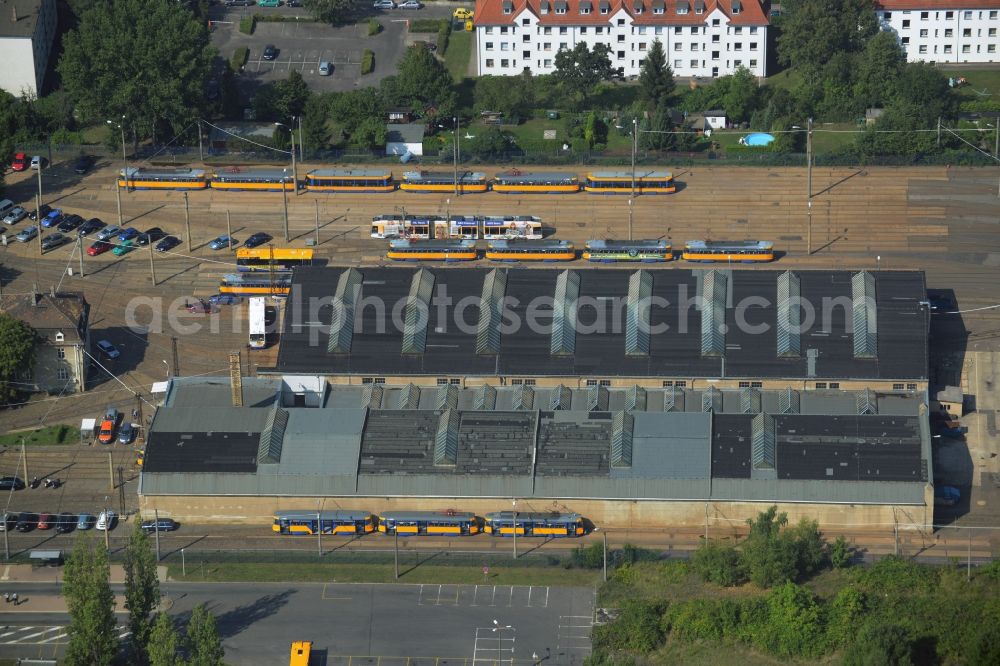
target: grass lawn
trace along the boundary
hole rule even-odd
[[[15,446],[23,443],[27,445],[36,444],[44,445],[53,444],[74,444],[80,442],[80,431],[77,427],[62,425],[56,425],[29,431],[10,433],[0,435],[0,445]]]
[[[452,32],[449,39],[447,50],[444,56],[445,64],[447,68],[456,82],[460,81],[468,75],[472,51],[472,43],[473,33],[462,30]]]
[[[777,88],[790,90],[800,82],[802,77],[794,68],[788,68],[772,76],[766,78],[766,84]]]
[[[401,578],[395,580],[393,564],[347,563],[330,562],[321,564],[301,563],[232,563],[210,562],[202,566],[201,562],[192,563],[190,556],[185,578],[178,563],[169,565],[168,574],[172,580],[225,582],[242,581],[287,582],[389,583],[396,582],[410,584],[471,584],[589,586],[598,583],[600,576],[598,571],[557,566],[492,567],[485,581],[481,566],[445,565],[400,563]]]
[[[558,120],[551,120],[545,117],[535,117],[517,126],[507,125],[503,126],[504,130],[510,132],[516,137],[518,144],[530,152],[536,152],[540,150],[556,153],[564,143],[570,143],[567,128],[567,114],[562,114]],[[606,151],[631,152],[631,139],[629,135],[621,135],[615,127],[609,127]],[[556,130],[556,136],[554,140],[543,139],[545,130]]]
[[[964,76],[969,84],[958,89],[958,93],[963,99],[1000,101],[1000,67],[993,69],[977,69],[964,71],[958,67],[941,70],[944,75],[950,77]],[[981,95],[978,93],[991,93]]]

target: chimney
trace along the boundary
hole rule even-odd
[[[229,354],[229,359],[231,382],[232,403],[234,407],[243,407],[243,401],[241,371],[241,352],[232,350]]]

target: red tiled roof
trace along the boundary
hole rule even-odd
[[[876,0],[876,9],[889,10],[893,11],[910,9],[925,10],[1000,9],[1000,0]]]
[[[521,13],[526,9],[536,16],[540,25],[610,25],[613,16],[623,9],[632,17],[632,23],[636,25],[702,25],[717,7],[730,19],[730,25],[768,25],[768,20],[759,0],[740,0],[741,10],[737,15],[732,13],[733,0],[704,0],[705,10],[700,14],[695,13],[695,6],[699,0],[664,0],[664,14],[654,14],[652,9],[655,0],[640,0],[644,10],[640,13],[634,12],[635,0],[576,0],[565,0],[568,11],[564,14],[555,14],[555,5],[559,0],[477,0],[474,21],[476,25],[513,25]],[[581,14],[579,10],[581,2],[589,2],[592,8],[590,14]],[[677,4],[686,2],[689,7],[688,14],[676,14]],[[542,14],[539,6],[548,1],[549,13]],[[504,4],[509,4],[514,8],[510,14],[503,14]],[[609,4],[608,14],[601,14],[600,9],[602,4]]]

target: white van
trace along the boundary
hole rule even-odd
[[[14,202],[8,199],[3,199],[5,200],[0,201],[0,218],[6,216],[15,206]]]
[[[330,62],[326,61],[321,61],[318,67],[318,71],[319,75],[323,76],[327,76],[331,74],[333,68]]]

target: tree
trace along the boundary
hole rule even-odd
[[[352,10],[356,4],[351,0],[303,0],[304,7],[318,20],[332,24],[344,23],[350,15]]]
[[[382,146],[385,146],[387,138],[387,128],[380,118],[371,117],[362,121],[351,135],[351,139],[354,144],[364,148],[371,149]]]
[[[448,117],[454,114],[456,106],[456,99],[451,75],[442,63],[427,49],[419,45],[409,47],[397,67],[398,75],[382,88],[387,101],[391,104],[422,107],[426,105],[434,106],[441,117]]]
[[[643,62],[639,76],[639,97],[650,107],[659,107],[666,106],[675,88],[672,70],[667,63],[662,44],[657,38],[652,44]]]
[[[535,103],[534,94],[534,84],[529,70],[516,77],[496,76],[491,75],[478,77],[473,90],[474,107],[476,111],[490,111],[499,112],[508,118],[523,118],[528,116]]]
[[[152,629],[152,614],[160,600],[160,594],[156,559],[151,547],[148,535],[141,529],[140,522],[136,521],[125,550],[123,565],[125,576],[125,606],[129,613],[129,627],[132,638],[131,642],[137,663],[141,663],[146,660],[151,638],[150,633]]]
[[[840,534],[831,546],[829,555],[831,564],[834,568],[846,568],[851,565],[853,557],[853,552],[846,538]]]
[[[893,32],[883,31],[871,38],[865,45],[863,54],[857,62],[855,92],[855,96],[861,108],[878,107],[894,95],[900,72],[906,66],[906,57],[904,51],[897,42],[897,37]]]
[[[762,587],[771,587],[790,581],[794,581],[797,575],[795,550],[793,545],[789,540],[781,538],[780,530],[787,524],[787,516],[783,513],[778,514],[775,506],[771,506],[766,512],[760,513],[756,519],[747,519],[751,532],[743,544],[743,557],[751,581]]]
[[[305,150],[320,150],[326,148],[329,142],[330,131],[326,124],[330,114],[330,109],[332,98],[328,95],[312,95],[307,102],[303,114],[303,139]]]
[[[76,537],[73,548],[65,566],[62,593],[66,600],[70,621],[67,631],[69,638],[65,658],[66,664],[82,666],[108,666],[114,661],[119,647],[114,609],[115,601],[109,584],[110,570],[107,552],[103,544],[97,543],[88,532],[81,532]]]
[[[262,88],[255,96],[253,102],[255,113],[257,120],[290,122],[292,117],[302,115],[311,96],[309,88],[298,71],[292,70],[287,78]]]
[[[726,587],[739,585],[746,581],[746,573],[741,562],[740,554],[734,547],[720,544],[716,541],[710,540],[702,543],[694,555],[692,561],[694,569],[705,581]]]
[[[553,75],[554,80],[562,86],[567,93],[568,98],[582,103],[586,101],[598,83],[611,77],[614,73],[610,59],[610,48],[604,44],[596,44],[591,51],[585,42],[578,42],[574,49],[562,49],[555,55],[555,71]]]
[[[178,656],[179,638],[173,622],[166,613],[157,613],[149,638],[148,649],[148,660],[149,666],[182,666],[183,660]]]
[[[514,147],[508,135],[496,127],[488,127],[480,131],[471,139],[462,143],[463,152],[481,157],[495,157],[505,154]]]
[[[5,403],[13,399],[18,393],[16,382],[20,373],[30,369],[34,366],[36,333],[29,325],[4,313],[0,313],[0,402]]]
[[[756,101],[758,93],[758,85],[755,77],[747,68],[740,66],[732,75],[728,76],[728,87],[722,99],[722,103],[728,117],[735,122],[749,121],[752,114],[756,108]]]
[[[381,118],[385,116],[386,106],[383,96],[375,88],[363,88],[358,90],[335,94],[329,104],[329,112],[334,121],[342,125],[345,132],[351,134],[364,120],[372,118]]]
[[[122,119],[136,144],[141,137],[155,136],[158,126],[166,125],[178,133],[189,125],[206,105],[205,92],[214,52],[210,47],[207,26],[188,9],[168,0],[109,0],[91,5],[81,16],[79,27],[66,33],[63,39],[63,52],[57,68],[65,88],[77,104],[77,110],[87,119]]]
[[[608,130],[607,125],[600,119],[596,113],[592,111],[587,115],[584,127],[583,136],[588,148],[592,148],[597,144],[602,144],[606,143]]]
[[[872,0],[791,0],[782,3],[783,16],[777,45],[778,59],[781,64],[802,69],[807,77],[818,72],[833,54],[845,51],[856,52],[860,50],[864,42],[879,30]]]
[[[189,666],[223,666],[224,648],[222,647],[216,624],[215,618],[203,605],[199,605],[193,611],[187,629],[187,642],[188,662]]]
[[[856,635],[856,639],[845,650],[843,661],[843,666],[908,666],[912,663],[911,654],[911,642],[905,630],[897,624],[879,624],[874,626],[867,625]]]

